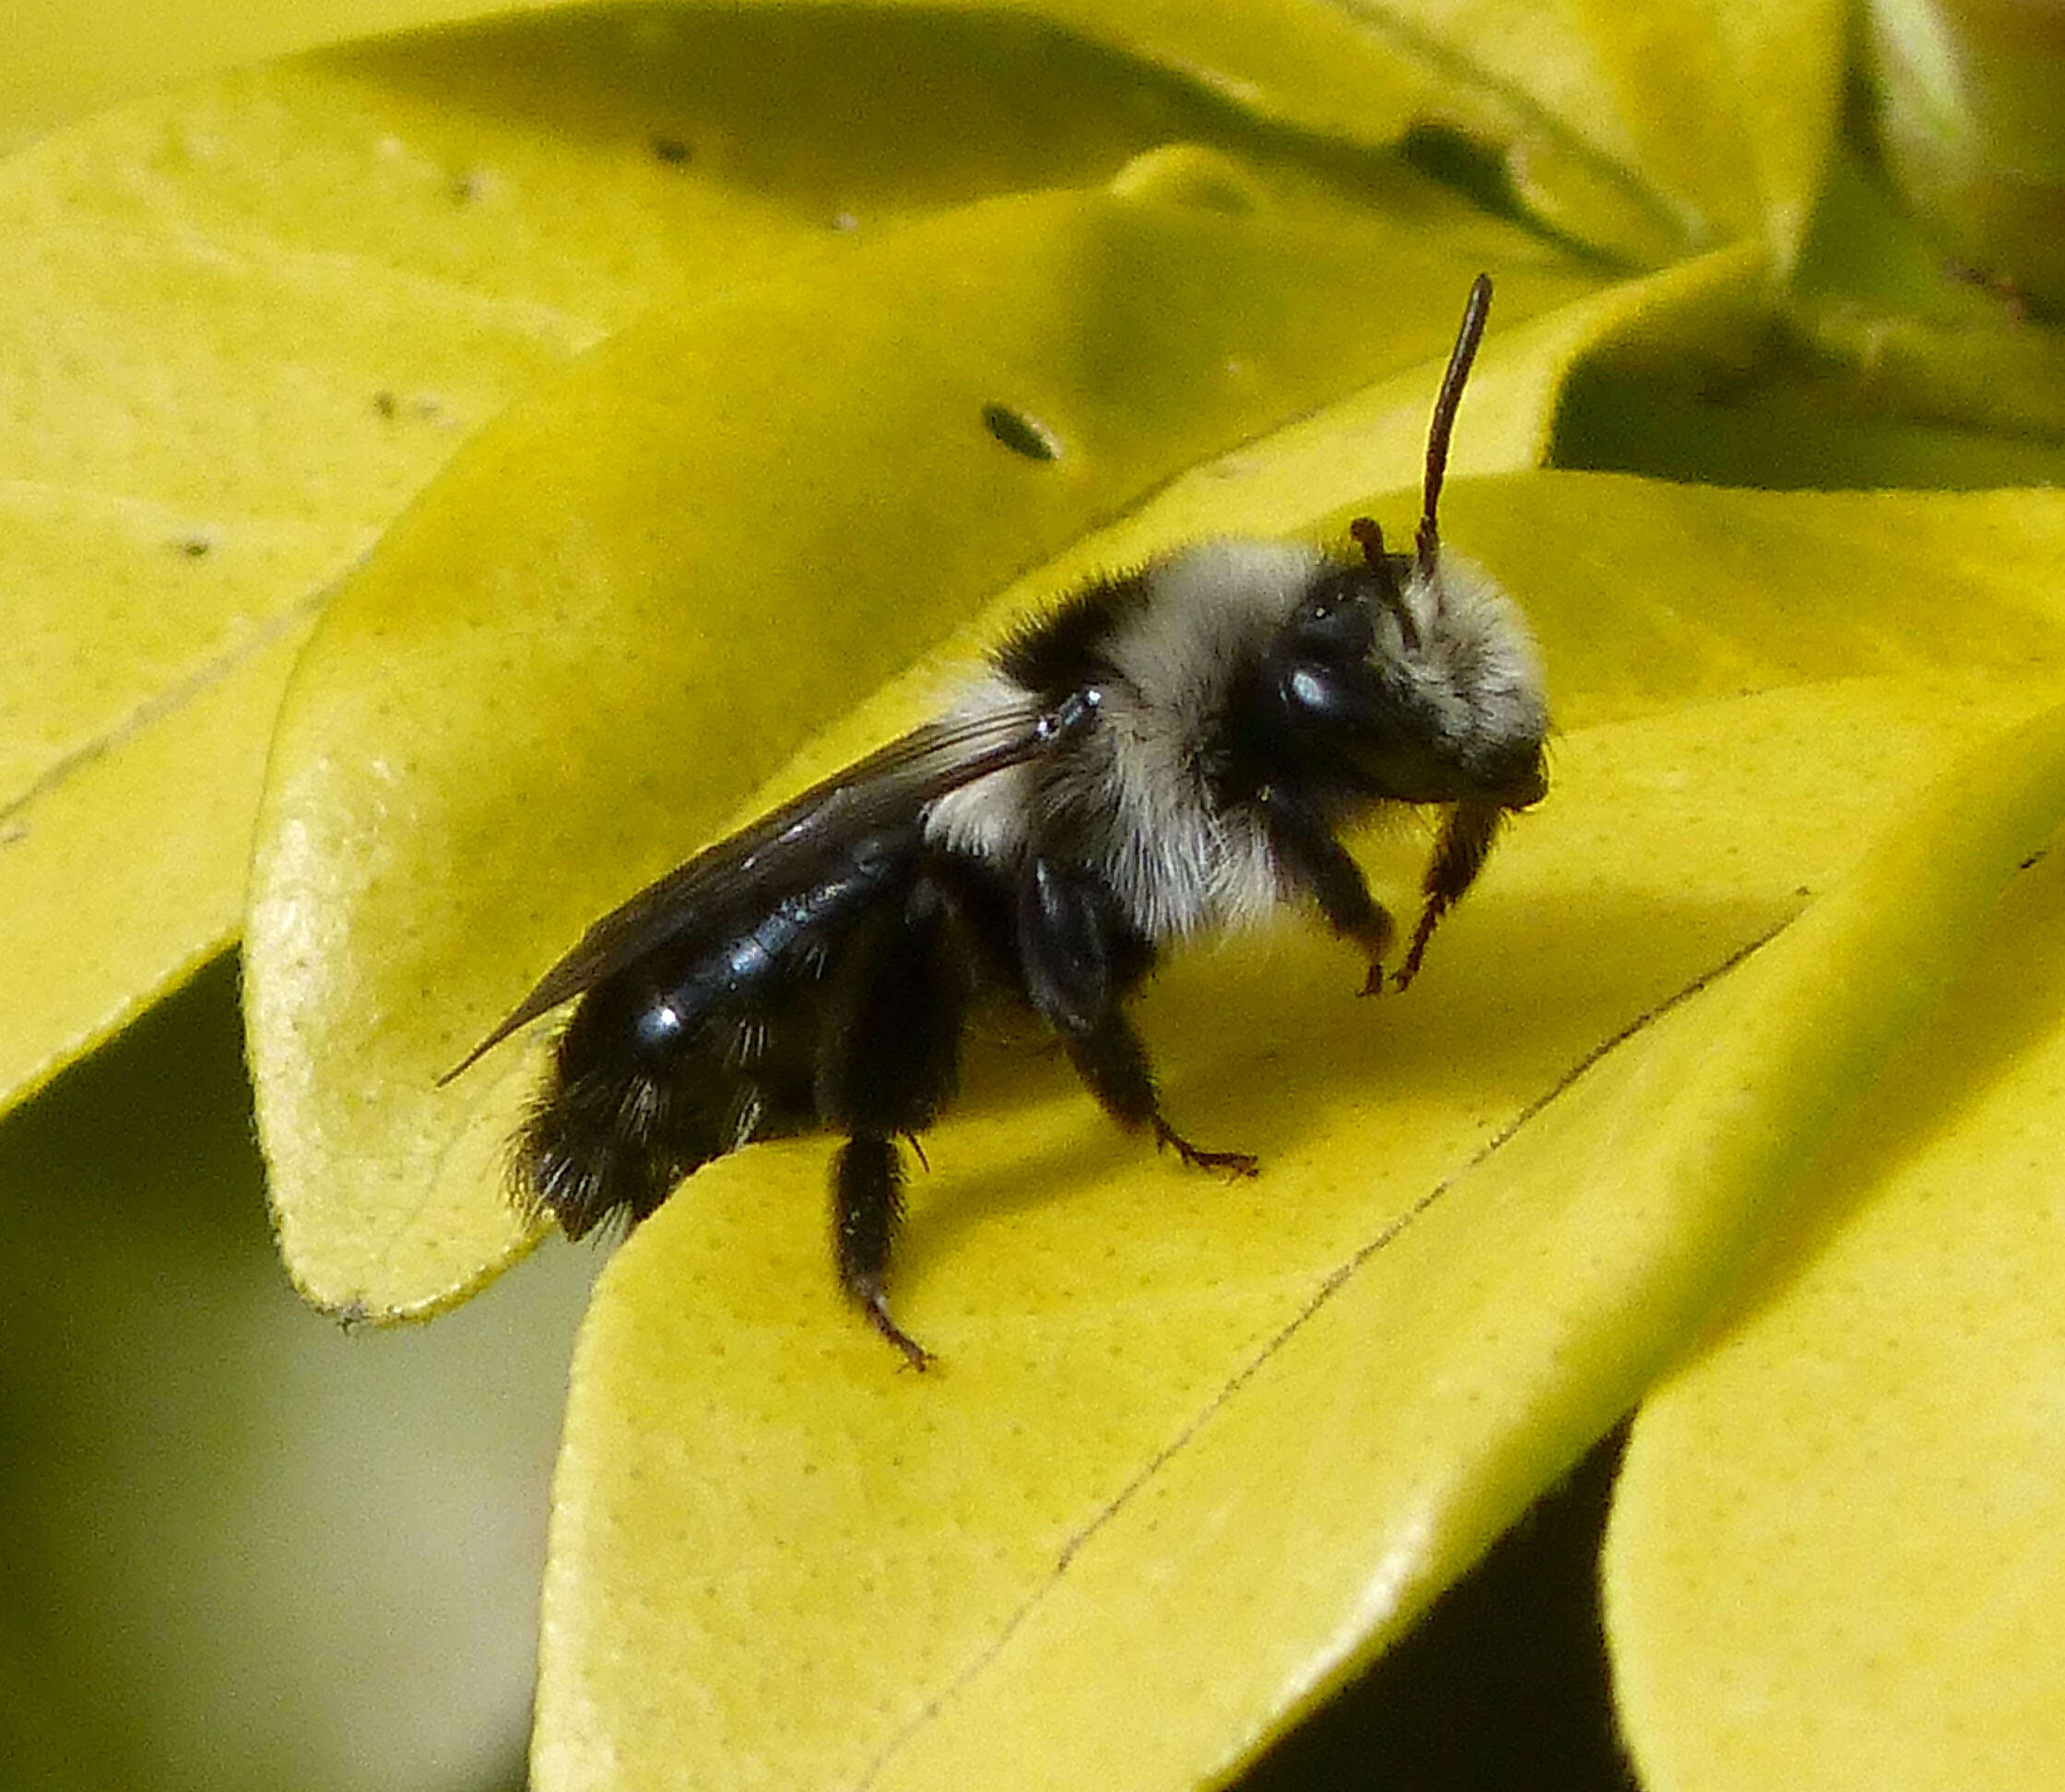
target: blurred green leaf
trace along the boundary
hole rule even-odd
[[[530,1703],[537,1574],[566,1362],[594,1261],[578,1253],[537,1262],[448,1326],[378,1335],[316,1323],[284,1282],[265,1220],[233,968],[224,961],[0,1126],[0,1518],[7,1538],[0,1616],[0,1780],[39,1792],[269,1792],[287,1785],[304,1792],[485,1792],[518,1785]]]
[[[2055,318],[2065,306],[2065,108],[2059,104],[2065,70],[2065,18],[2056,6],[2003,5],[1997,0],[1876,0],[1861,8],[1862,100],[1890,177],[1917,220],[1964,267],[2023,299],[2037,301]]]

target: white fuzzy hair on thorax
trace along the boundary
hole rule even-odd
[[[1250,810],[1228,811],[1213,800],[1203,759],[1224,715],[1233,679],[1255,660],[1294,611],[1324,560],[1316,550],[1295,545],[1227,540],[1201,543],[1148,569],[1146,600],[1119,619],[1099,651],[1116,675],[1103,690],[1098,725],[1086,737],[1050,761],[1010,768],[937,801],[927,818],[926,835],[945,846],[1010,866],[1022,859],[1033,831],[1052,824],[1084,845],[1139,932],[1158,942],[1203,930],[1252,926],[1282,900],[1281,882],[1261,819]],[[1024,693],[1002,672],[992,669],[972,686],[952,712],[957,716],[985,713],[1000,703],[1022,704]]]
[[[1147,704],[1194,737],[1215,725],[1223,713],[1232,679],[1240,669],[1252,664],[1294,612],[1325,561],[1316,550],[1291,543],[1212,539],[1157,563],[1148,573],[1150,598],[1115,631],[1106,649],[1113,663]]]
[[[1233,678],[1255,662],[1294,611],[1323,561],[1317,551],[1292,544],[1221,540],[1200,543],[1151,569],[1149,600],[1115,631],[1106,651],[1126,685],[1105,699],[1103,763],[1080,768],[1084,803],[1106,800],[1115,818],[1104,869],[1135,925],[1150,938],[1164,939],[1205,930],[1249,927],[1262,921],[1282,898],[1276,860],[1259,815],[1249,808],[1229,810],[1213,799],[1203,758],[1222,724]]]

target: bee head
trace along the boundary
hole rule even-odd
[[[1430,426],[1422,516],[1411,554],[1390,553],[1377,522],[1363,516],[1350,525],[1361,560],[1330,562],[1317,572],[1271,652],[1276,701],[1303,757],[1324,765],[1347,786],[1367,796],[1413,803],[1461,803],[1500,810],[1525,808],[1546,794],[1542,748],[1547,721],[1535,644],[1516,607],[1486,572],[1442,546],[1436,514],[1453,424],[1488,310],[1491,282],[1481,275],[1474,285]]]

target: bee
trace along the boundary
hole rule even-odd
[[[1037,1015],[1111,1118],[1202,1169],[1251,1175],[1254,1157],[1197,1147],[1164,1116],[1148,1054],[1126,1006],[1168,946],[1256,922],[1285,904],[1308,905],[1366,959],[1364,995],[1411,982],[1439,921],[1476,879],[1504,818],[1543,797],[1546,715],[1536,649],[1519,611],[1487,574],[1444,548],[1436,517],[1452,428],[1489,309],[1491,283],[1474,283],[1429,428],[1422,515],[1411,552],[1391,553],[1375,521],[1356,518],[1341,552],[1273,541],[1210,540],[1092,583],[1009,635],[947,712],[708,848],[597,921],[444,1082],[523,1027],[572,1000],[545,1083],[513,1144],[520,1200],[577,1238],[608,1220],[641,1221],[700,1165],[757,1139],[820,1127],[844,1135],[832,1167],[832,1244],[842,1287],[879,1333],[921,1370],[933,1359],[893,1318],[887,1297],[905,1176],[903,1154],[951,1099],[970,1003],[997,990]],[[1394,973],[1384,967],[1397,930],[1339,837],[1342,828],[1401,804],[1442,811],[1417,923]]]

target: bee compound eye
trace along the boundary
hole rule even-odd
[[[1292,666],[1283,680],[1282,690],[1293,713],[1310,723],[1324,726],[1347,725],[1357,707],[1342,679],[1327,668],[1308,663]]]

